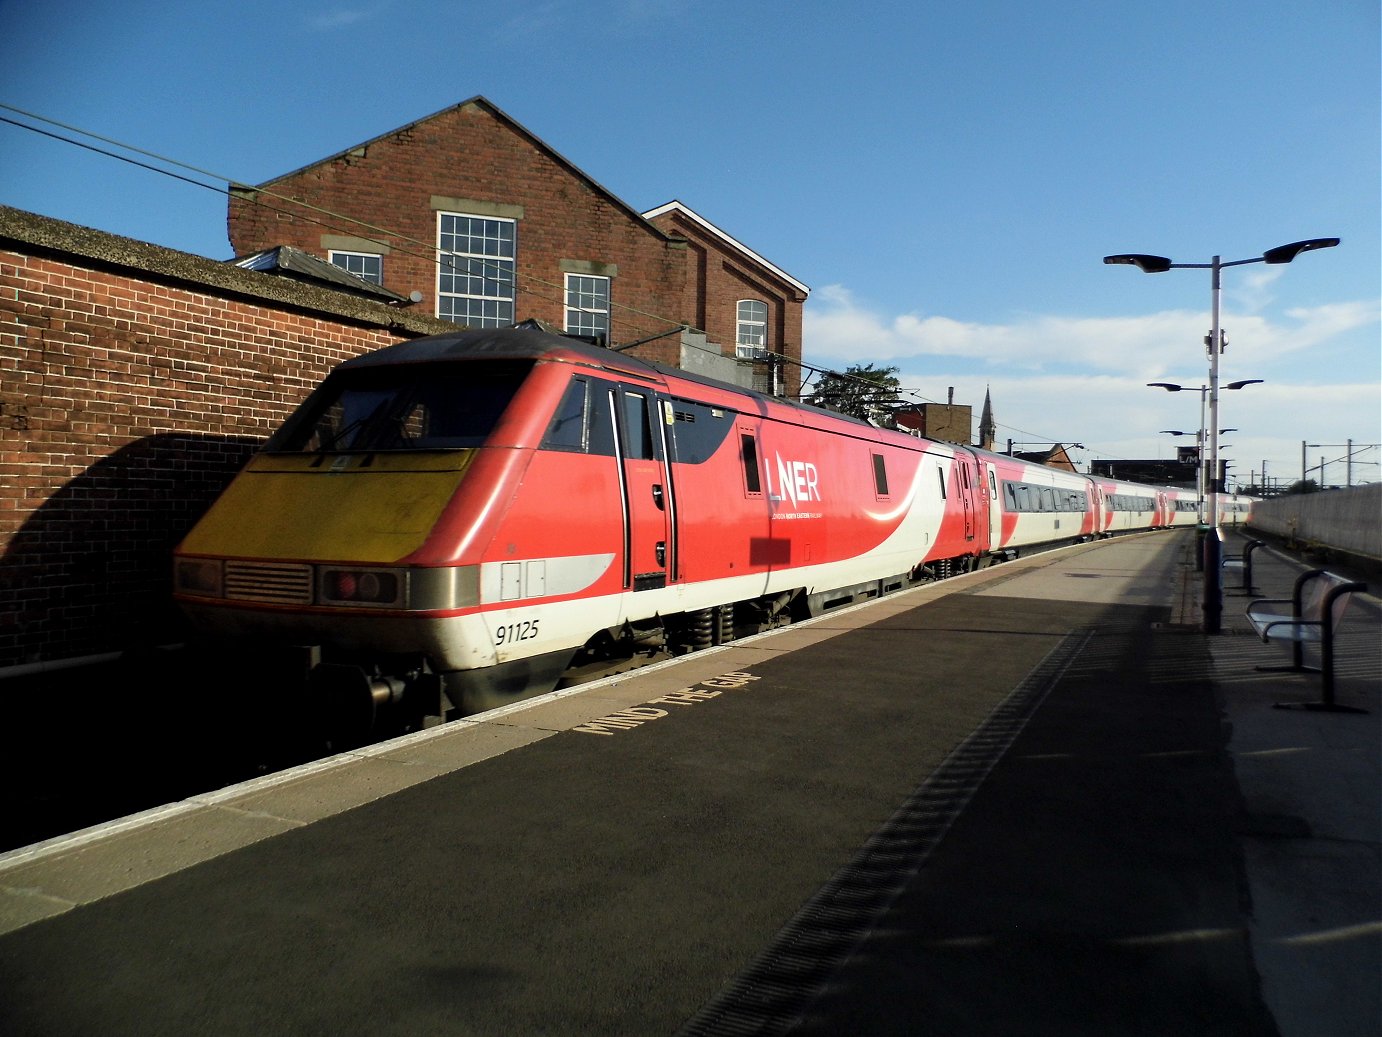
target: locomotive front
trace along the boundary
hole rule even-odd
[[[519,480],[550,406],[532,350],[505,348],[502,336],[475,343],[474,333],[395,346],[345,363],[335,370],[257,453],[174,552],[174,596],[196,632],[235,651],[292,646],[318,694],[356,715],[376,717],[383,708],[446,715],[441,674],[494,666],[494,645],[478,616],[480,567],[472,562],[494,530],[508,492]]]

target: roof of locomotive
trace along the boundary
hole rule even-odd
[[[760,407],[767,403],[817,415],[828,414],[837,420],[874,427],[852,416],[779,397],[770,397],[751,389],[694,372],[635,357],[575,338],[529,326],[514,326],[497,329],[466,330],[423,337],[375,350],[343,362],[336,370],[353,370],[367,367],[422,363],[462,362],[480,360],[553,360],[577,363],[646,380],[675,380],[699,384],[741,396]]]
[[[652,367],[646,362],[593,345],[578,339],[533,328],[508,327],[495,329],[461,330],[418,338],[362,354],[339,365],[341,369],[400,364],[467,361],[472,360],[518,360],[550,357],[594,364],[648,376]]]

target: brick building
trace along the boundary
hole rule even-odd
[[[473,326],[500,326],[533,317],[567,331],[599,338],[642,356],[762,388],[792,386],[801,354],[802,307],[810,289],[677,201],[640,214],[482,97],[476,97],[263,184],[233,189],[228,212],[229,238],[237,257],[284,245],[313,253],[413,301],[414,308],[443,319]]]

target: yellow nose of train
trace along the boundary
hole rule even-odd
[[[314,563],[393,564],[419,550],[456,492],[475,454],[472,450],[430,454],[257,455],[186,538],[179,549],[179,556]]]

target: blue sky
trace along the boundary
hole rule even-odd
[[[1344,443],[1382,443],[1381,103],[1377,0],[1178,0],[1137,6],[1097,0],[742,3],[717,0],[448,0],[307,0],[208,5],[142,0],[0,0],[0,102],[235,180],[257,184],[481,94],[636,209],[678,199],[809,286],[804,357],[823,367],[894,364],[918,399],[980,403],[990,389],[1003,441],[1084,443],[1076,458],[1169,457],[1187,440],[1157,433],[1199,426],[1198,394],[1147,389],[1146,381],[1207,382],[1211,292],[1207,269],[1150,274],[1101,263],[1107,253],[1148,252],[1188,263],[1244,259],[1300,238],[1341,237],[1342,244],[1282,266],[1249,265],[1224,271],[1222,379],[1263,378],[1265,383],[1223,395],[1224,444],[1235,473],[1299,479],[1304,441],[1309,467],[1327,459],[1326,481],[1344,481]],[[0,203],[217,259],[228,258],[224,197],[0,122]],[[1356,454],[1354,481],[1379,480],[1377,449]]]

